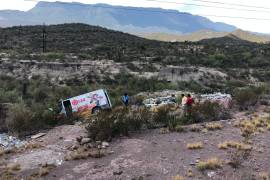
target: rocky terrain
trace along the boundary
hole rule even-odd
[[[269,178],[269,173],[270,165],[268,160],[269,150],[268,144],[269,128],[264,126],[260,119],[265,119],[269,122],[268,106],[261,106],[255,114],[245,113],[236,114],[233,119],[219,122],[184,126],[182,132],[167,132],[162,129],[150,130],[146,130],[132,133],[127,137],[122,137],[114,139],[111,143],[104,142],[100,142],[101,146],[105,153],[105,157],[99,158],[85,158],[77,160],[67,160],[67,156],[78,148],[82,143],[85,148],[89,146],[93,147],[95,143],[91,142],[85,138],[78,143],[78,138],[86,136],[86,132],[82,124],[60,126],[48,131],[45,131],[46,135],[36,139],[28,140],[30,144],[38,144],[38,146],[22,151],[1,155],[1,162],[2,178],[10,176],[26,179],[32,177],[32,178],[53,179],[140,179],[176,179],[181,177],[185,179],[262,179]],[[253,135],[247,139],[243,136],[243,130],[239,124],[243,123],[248,119],[252,119],[256,125],[256,129]],[[200,169],[199,164],[206,160],[216,158],[220,161],[216,167]],[[9,169],[9,174],[2,169],[15,164],[20,167],[18,170],[14,169]],[[195,143],[202,144],[194,149],[189,146]],[[224,143],[228,142],[239,144],[236,146],[229,146]]]
[[[270,52],[269,44],[260,44],[243,40],[233,35],[196,42],[164,42],[148,40],[124,33],[84,24],[66,24],[47,26],[25,26],[0,29],[0,138],[15,144],[15,148],[0,147],[0,179],[146,179],[269,179],[269,162],[268,141],[270,123],[269,116],[269,82]],[[114,108],[94,116],[88,114],[66,118],[59,117],[58,101],[101,88],[107,90]],[[145,108],[142,101],[154,95],[161,96],[175,96],[176,101],[181,102],[180,96],[176,92],[191,93],[196,100],[190,115],[184,116],[183,111],[177,103],[174,111],[165,108],[153,113]],[[227,93],[233,100],[226,109],[213,101],[201,102],[196,99],[197,95],[215,92]],[[126,91],[130,96],[131,108],[123,108],[120,97]]]

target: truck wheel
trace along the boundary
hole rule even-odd
[[[101,111],[101,108],[100,107],[96,107],[92,109],[92,114],[96,115],[97,114]]]

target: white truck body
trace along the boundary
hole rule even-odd
[[[107,90],[102,89],[84,94],[61,101],[59,105],[61,106],[61,110],[60,114],[64,114],[67,115],[70,113],[79,113],[87,110],[92,111],[95,109],[110,109],[112,106],[108,95],[106,91]]]

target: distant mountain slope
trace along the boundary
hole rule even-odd
[[[206,29],[211,31],[224,32],[229,32],[234,31],[236,27],[219,22],[215,23],[204,17],[192,15],[193,14],[184,13],[174,10],[166,10],[158,8],[140,8],[116,6],[112,6],[104,4],[89,5],[78,3],[48,2],[39,2],[34,8],[26,12],[5,10],[7,11],[0,11],[0,26],[4,27],[18,25],[39,25],[43,23],[50,24],[75,23],[83,23],[92,25],[96,25],[112,29],[131,33],[146,32],[156,32],[175,33],[179,34],[184,33],[190,33]]]
[[[246,31],[240,30],[239,29],[232,32],[217,32],[204,30],[196,32],[183,35],[179,35],[163,33],[145,33],[137,34],[138,36],[153,40],[167,41],[172,42],[176,41],[180,42],[187,41],[193,41],[191,42],[199,41],[204,39],[208,39],[224,37],[226,36],[233,35],[238,38],[244,40],[252,42],[263,43],[265,43],[270,42],[270,35],[258,34]]]

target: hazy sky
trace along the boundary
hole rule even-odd
[[[270,33],[270,2],[269,0],[204,0],[207,1],[212,1],[226,3],[241,4],[251,6],[257,6],[264,7],[264,9],[260,8],[253,8],[234,6],[215,4],[204,2],[200,2],[192,0],[156,0],[161,2],[152,2],[145,0],[72,0],[78,2],[91,4],[100,3],[105,3],[115,5],[131,6],[140,7],[159,7],[167,9],[176,9],[182,11],[189,12],[193,14],[206,15],[229,16],[245,17],[249,17],[263,19],[269,19],[269,20],[256,20],[238,19],[217,17],[207,16],[210,20],[228,23],[236,26],[242,29],[257,32]],[[36,2],[31,1],[19,0],[1,0],[0,9],[13,9],[26,11],[32,8],[36,5]],[[187,3],[207,5],[214,6],[220,6],[230,8],[246,9],[250,9],[259,11],[260,12],[244,11],[234,10],[204,7],[192,6],[186,6],[174,3],[168,3],[170,2]],[[59,1],[72,2],[71,0],[57,0]],[[52,1],[54,0],[47,0]]]

